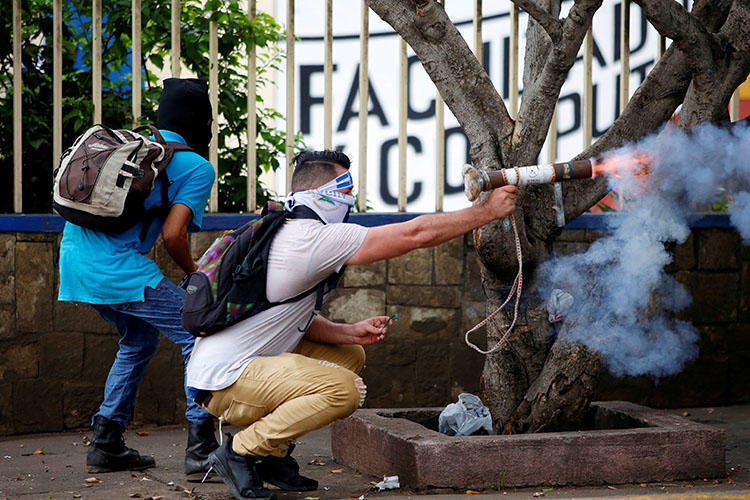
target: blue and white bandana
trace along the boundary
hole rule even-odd
[[[317,188],[298,192],[293,192],[288,195],[285,205],[285,209],[291,212],[296,205],[304,205],[311,209],[326,223],[346,222],[348,220],[349,212],[355,201],[353,196],[336,191],[353,186],[353,182],[350,172],[345,172],[331,181]]]

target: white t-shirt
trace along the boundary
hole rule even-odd
[[[239,377],[247,364],[257,356],[271,356],[293,351],[305,333],[313,314],[317,294],[313,293],[298,301],[276,306],[250,317],[208,337],[196,339],[187,371],[186,386],[209,390],[220,390],[233,384]],[[324,224],[320,221],[308,219],[290,219],[278,232],[271,245],[267,273],[267,297],[272,303],[296,296],[309,289],[343,267],[346,262],[361,247],[368,229],[355,224]]]

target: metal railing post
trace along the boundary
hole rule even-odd
[[[93,0],[92,31],[92,87],[92,95],[94,110],[93,123],[101,123],[102,119],[102,0]]]
[[[212,137],[209,148],[209,161],[213,166],[216,173],[216,182],[213,184],[209,201],[209,210],[212,212],[218,212],[218,187],[219,183],[218,154],[219,135],[218,118],[219,114],[218,109],[219,106],[218,91],[219,80],[218,75],[218,22],[213,19],[209,21],[209,98],[211,103],[212,119],[211,125],[212,133]]]
[[[247,119],[247,162],[246,166],[247,170],[246,189],[246,209],[250,212],[255,211],[257,204],[256,194],[257,174],[257,115],[257,88],[256,75],[257,53],[255,42],[249,48],[248,60],[247,105],[248,112]],[[249,0],[248,15],[251,21],[256,20],[256,0]]]
[[[142,98],[141,59],[142,58],[141,35],[141,0],[132,0],[132,65],[132,104],[133,126],[138,126],[142,110],[141,104]]]
[[[482,0],[474,0],[473,30],[474,32],[474,53],[481,64],[483,58],[482,27]]]
[[[324,149],[328,150],[332,149],[332,53],[332,45],[333,41],[332,26],[332,0],[325,0],[325,24],[324,47]]]
[[[406,45],[406,41],[400,37],[399,64],[399,123],[398,146],[399,167],[398,200],[398,211],[406,211],[407,204],[406,185],[406,178],[407,176],[406,167],[407,127],[408,109],[407,110],[408,77],[408,66]]]
[[[583,106],[583,114],[582,118],[583,130],[583,148],[586,149],[591,145],[593,132],[593,91],[592,68],[593,42],[593,32],[590,26],[584,39],[584,53],[583,57],[584,75]]]
[[[287,53],[286,70],[286,146],[285,150],[286,162],[286,195],[291,191],[291,185],[293,170],[293,164],[294,140],[296,135],[294,131],[294,113],[295,109],[294,96],[295,62],[294,57],[295,39],[295,20],[294,16],[295,4],[294,0],[287,0],[287,26],[286,49]]]
[[[620,113],[623,113],[626,106],[629,100],[629,86],[630,66],[629,62],[630,48],[630,0],[622,0],[621,9],[621,70],[620,93]]]
[[[52,139],[53,149],[53,170],[56,168],[62,151],[62,42],[62,0],[53,0],[53,124],[52,131],[53,135]]]
[[[445,179],[445,136],[444,113],[444,101],[440,93],[436,88],[435,106],[436,136],[436,160],[435,164],[436,172],[435,199],[435,211],[439,212],[443,211],[444,203]],[[439,0],[440,5],[445,5],[445,0]]]
[[[367,197],[367,125],[369,113],[369,81],[368,77],[369,55],[369,8],[365,0],[361,0],[360,52],[359,83],[359,113],[358,117],[359,133],[359,159],[358,182],[358,208],[360,212],[366,212]]]
[[[518,111],[518,87],[519,59],[518,55],[519,47],[519,10],[515,3],[511,3],[511,16],[510,51],[509,71],[510,83],[509,87],[510,113],[511,118],[516,119]]]
[[[14,190],[14,211],[18,213],[22,212],[22,99],[23,95],[22,72],[22,37],[21,21],[22,7],[21,0],[13,0],[13,47],[13,140]]]
[[[172,0],[171,5],[171,77],[179,78],[181,73],[180,54],[181,33],[180,20],[181,4],[180,0]]]

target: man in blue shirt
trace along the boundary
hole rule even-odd
[[[114,325],[120,336],[119,349],[106,382],[103,402],[92,420],[94,434],[87,458],[87,470],[94,473],[121,470],[139,470],[154,466],[154,459],[125,446],[123,433],[133,409],[137,388],[147,364],[156,351],[160,333],[179,346],[187,366],[195,339],[182,327],[180,311],[185,292],[164,276],[156,264],[146,256],[161,233],[168,253],[186,274],[197,270],[189,249],[188,232],[198,231],[215,176],[213,166],[196,152],[206,152],[211,136],[211,109],[207,85],[202,79],[165,79],[159,105],[157,125],[166,141],[188,144],[194,151],[177,151],[167,166],[169,208],[165,217],[150,218],[121,233],[111,234],[91,230],[69,223],[65,225],[60,250],[60,286],[58,300],[86,302],[92,305],[102,317]],[[185,466],[189,479],[200,479],[208,468],[206,461],[209,453],[218,447],[214,433],[213,417],[188,398],[186,416],[189,426]],[[154,188],[144,202],[146,210],[161,203],[161,178],[157,178]]]

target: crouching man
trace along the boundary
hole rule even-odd
[[[296,438],[351,414],[363,403],[367,389],[359,375],[365,361],[364,346],[378,342],[387,334],[387,316],[378,316],[353,324],[334,323],[319,315],[321,297],[314,293],[298,300],[274,306],[208,337],[197,339],[187,371],[187,385],[194,390],[195,402],[216,416],[245,429],[225,439],[221,447],[209,456],[209,462],[237,498],[273,498],[273,493],[264,487],[264,481],[287,491],[304,491],[317,489],[317,481],[300,475],[298,463],[290,455]],[[495,190],[484,203],[451,213],[422,215],[409,221],[369,228],[346,222],[353,202],[349,158],[342,153],[331,151],[304,152],[297,158],[292,180],[292,191],[285,206],[293,215],[276,234],[269,251],[266,292],[270,302],[278,302],[297,296],[341,270],[344,265],[362,265],[399,256],[415,249],[435,246],[511,213],[514,209],[516,187],[508,186]]]

